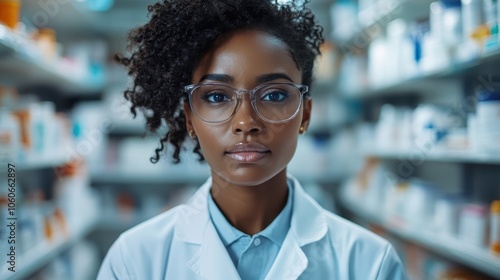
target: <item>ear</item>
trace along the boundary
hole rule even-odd
[[[190,131],[194,131],[194,129],[192,123],[192,112],[188,101],[184,101],[183,104],[183,108],[185,116],[186,122],[186,128],[189,134]]]
[[[302,127],[304,128],[304,131],[307,131],[310,121],[311,115],[312,105],[312,101],[310,97],[304,100],[303,109],[302,119],[301,126]]]

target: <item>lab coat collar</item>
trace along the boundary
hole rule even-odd
[[[231,260],[210,219],[208,209],[208,196],[212,181],[211,176],[193,196],[180,211],[175,231],[176,237],[185,242],[202,245],[196,255],[188,262],[188,266],[194,271],[203,277],[209,279],[232,276],[228,279],[239,279],[238,273]],[[322,209],[302,188],[298,180],[289,174],[286,175],[293,183],[293,208],[290,228],[276,259],[266,279],[273,279],[272,277],[279,275],[283,276],[283,268],[294,268],[288,272],[288,278],[296,279],[307,267],[307,258],[300,247],[319,240],[325,236],[327,232],[326,218]],[[217,257],[217,261],[214,261],[213,257]]]

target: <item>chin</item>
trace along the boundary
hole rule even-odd
[[[262,170],[257,169],[249,170],[249,168],[241,168],[232,172],[215,172],[218,176],[229,183],[234,185],[245,186],[257,186],[262,184],[268,181],[274,177],[279,174],[280,171],[274,172],[269,172],[269,170]]]

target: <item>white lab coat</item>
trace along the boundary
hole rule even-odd
[[[170,279],[174,280],[205,279],[223,280],[241,279],[209,216],[207,201],[211,184],[210,177],[186,204],[180,205],[145,222],[121,234],[109,250],[103,262],[98,275],[99,280],[121,279],[154,280]],[[291,225],[276,259],[265,279],[271,280],[284,279],[337,279],[341,280],[406,279],[404,269],[393,247],[385,240],[367,230],[321,208],[302,188],[296,179],[288,175],[293,182],[293,205]]]

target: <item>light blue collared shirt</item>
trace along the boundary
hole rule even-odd
[[[209,195],[208,204],[210,217],[240,276],[242,280],[247,280],[264,279],[269,271],[276,258],[290,227],[293,203],[293,188],[289,185],[294,182],[288,181],[288,196],[286,204],[283,209],[270,225],[260,232],[252,236],[245,234],[231,225],[222,213],[214,201],[211,195]]]

